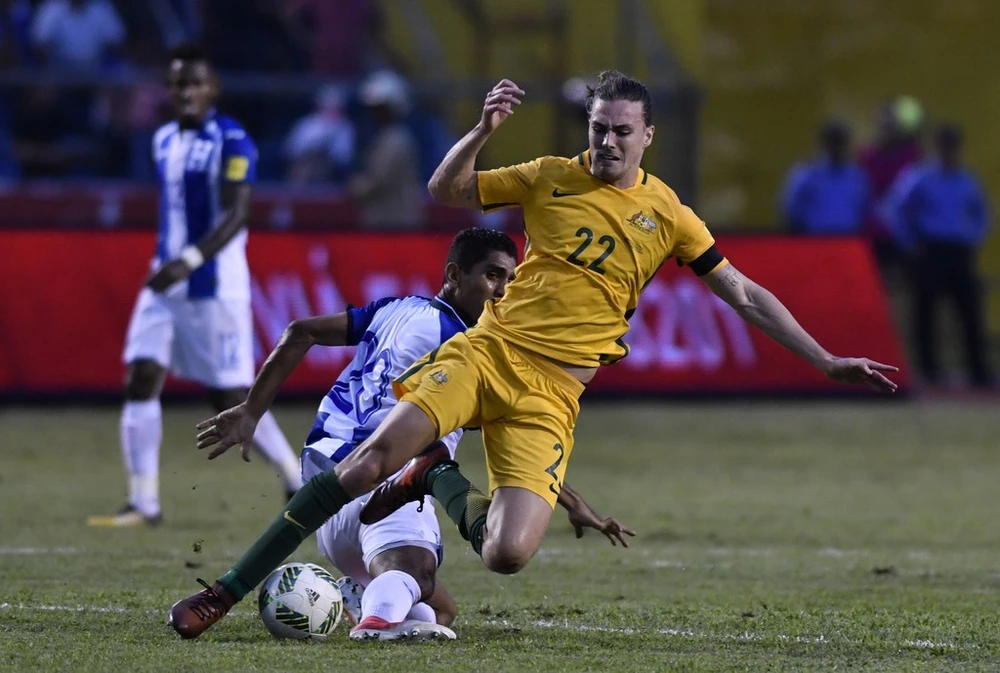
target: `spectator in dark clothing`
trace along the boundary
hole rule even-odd
[[[367,70],[379,65],[378,50],[381,19],[378,3],[373,0],[286,0],[282,3],[285,19],[298,42],[306,44],[311,55],[311,69],[314,74],[329,77],[355,77]]]
[[[93,150],[92,144],[76,126],[75,120],[68,114],[65,106],[61,105],[54,89],[38,86],[25,91],[15,112],[12,128],[13,155],[19,164],[21,176],[27,178],[64,177],[68,175],[92,158]]]
[[[29,65],[34,65],[36,61],[31,35],[32,14],[33,10],[29,0],[0,0],[0,64],[5,66],[14,64]]]
[[[203,41],[208,49],[213,62],[220,71],[265,72],[279,72],[302,69],[308,57],[304,48],[295,41],[283,19],[284,13],[282,0],[202,0]]]
[[[993,376],[987,361],[982,287],[976,269],[978,251],[985,239],[989,228],[989,217],[986,199],[976,177],[961,164],[962,134],[957,125],[941,125],[935,135],[936,161],[914,168],[901,175],[886,201],[883,212],[892,225],[896,240],[910,255],[914,287],[914,326],[919,365],[925,378],[932,384],[940,380],[939,352],[935,321],[939,298],[948,297],[955,303],[964,335],[965,354],[970,377],[974,385],[984,387],[992,386]]]
[[[843,123],[831,121],[824,125],[819,135],[821,155],[817,160],[794,167],[786,181],[782,205],[786,222],[792,231],[812,235],[854,235],[860,233],[870,205],[870,188],[867,177],[851,157],[851,140],[849,128]]]

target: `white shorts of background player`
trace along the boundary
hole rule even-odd
[[[123,357],[124,364],[143,359],[154,360],[178,377],[200,383],[210,388],[221,389],[245,388],[252,384],[254,373],[252,317],[250,299],[189,299],[185,296],[173,296],[156,293],[146,287],[140,292],[129,323]]]

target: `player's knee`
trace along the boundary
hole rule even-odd
[[[337,467],[338,478],[343,487],[351,493],[367,493],[392,475],[385,453],[377,442],[365,442],[343,460]]]
[[[130,364],[126,375],[125,388],[125,395],[128,400],[140,401],[151,399],[159,395],[164,373],[163,369],[157,362],[150,360],[138,360]]]
[[[488,545],[483,548],[482,557],[485,565],[490,571],[502,574],[515,574],[524,568],[532,556],[519,549],[510,547],[504,548],[494,545]]]

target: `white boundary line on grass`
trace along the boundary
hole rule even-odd
[[[809,644],[827,644],[839,641],[849,644],[860,644],[850,639],[832,638],[824,636],[792,636],[785,634],[770,636],[745,631],[741,633],[719,633],[699,632],[689,629],[663,628],[652,630],[613,627],[546,620],[536,620],[521,624],[505,620],[486,620],[488,625],[516,628],[550,629],[574,632],[595,632],[634,635],[650,634],[717,641],[759,642],[773,638],[779,641]],[[165,615],[166,610],[125,608],[108,606],[36,605],[0,602],[0,610],[10,610],[115,614],[130,614]],[[922,639],[902,641],[901,648],[920,649],[942,649],[957,650],[976,649],[975,645],[964,645]],[[230,617],[243,618],[258,617],[254,612],[235,611],[229,614]]]
[[[855,641],[844,638],[830,638],[823,635],[815,636],[792,636],[785,634],[770,636],[748,632],[735,634],[698,632],[690,629],[663,628],[652,630],[612,627],[545,620],[534,620],[523,625],[505,620],[488,620],[486,624],[515,628],[555,629],[576,632],[591,632],[614,633],[629,635],[653,634],[665,636],[720,641],[738,641],[749,642],[762,641],[772,638],[780,641],[810,644],[827,644],[839,641],[849,644],[860,644]],[[922,639],[902,641],[901,648],[922,649],[948,649],[952,650],[975,649],[976,646],[960,646],[955,644]]]
[[[166,616],[167,609],[142,609],[107,606],[63,605],[35,605],[20,603],[14,603],[2,602],[0,606],[0,610],[11,610],[57,612],[97,613],[102,614],[141,614]],[[256,617],[256,613],[237,610],[227,616],[239,618]]]
[[[73,547],[0,547],[0,556],[13,555],[78,555],[83,551]]]
[[[14,604],[5,602],[0,604],[0,609],[32,611],[71,612],[79,612],[110,613],[123,614],[137,612],[133,609],[95,606],[41,605]]]

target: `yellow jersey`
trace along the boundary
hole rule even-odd
[[[506,207],[522,207],[527,239],[525,256],[503,298],[487,305],[478,325],[522,348],[568,365],[590,367],[614,363],[629,353],[623,338],[642,291],[665,261],[672,257],[688,265],[705,255],[710,266],[698,273],[709,272],[727,263],[714,249],[714,240],[706,226],[663,182],[641,169],[634,187],[621,190],[590,175],[589,151],[572,158],[546,156],[527,163],[476,173],[483,212]]]

